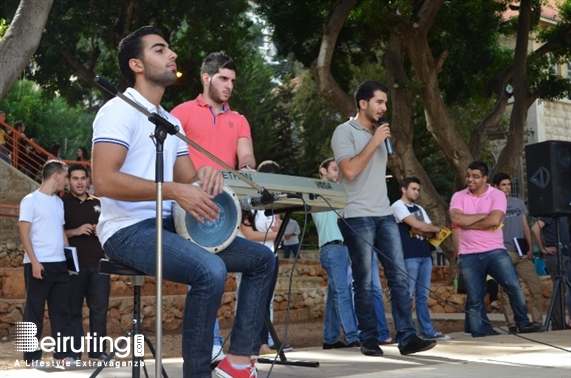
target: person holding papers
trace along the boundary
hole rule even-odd
[[[542,313],[542,297],[540,281],[533,263],[533,254],[531,238],[531,232],[528,224],[527,217],[528,211],[524,203],[521,199],[510,196],[511,188],[511,180],[508,174],[502,173],[497,173],[492,179],[493,186],[501,191],[506,195],[507,201],[507,209],[504,221],[503,233],[504,245],[513,263],[518,275],[524,282],[529,289],[531,300],[530,300],[532,320],[534,325],[539,325],[543,324]],[[504,315],[511,333],[517,333],[517,328],[515,325],[513,312],[507,295],[502,295],[502,304]]]
[[[62,201],[55,193],[64,189],[67,179],[67,164],[57,160],[49,160],[42,168],[42,183],[38,189],[24,197],[20,204],[19,224],[20,238],[24,248],[24,274],[26,293],[24,309],[23,322],[30,322],[35,324],[37,328],[36,339],[40,342],[43,330],[45,306],[47,301],[51,328],[51,333],[53,338],[70,335],[69,315],[70,279],[63,247],[69,244],[64,232],[64,211]],[[53,366],[63,368],[70,365],[75,361],[69,350],[69,344],[62,347],[63,351],[55,349],[53,353]],[[27,367],[32,368],[42,367],[42,348],[30,351],[25,347],[23,355]]]
[[[89,180],[86,168],[81,165],[74,165],[69,167],[69,192],[63,196],[65,224],[64,229],[70,245],[76,248],[80,268],[78,274],[72,274],[70,279],[73,289],[70,293],[70,310],[71,314],[70,325],[72,334],[74,338],[74,350],[79,352],[75,355],[76,359],[81,359],[81,342],[83,334],[82,313],[84,299],[86,299],[89,310],[89,330],[92,337],[89,352],[89,357],[94,359],[103,360],[107,357],[106,350],[106,342],[100,338],[107,336],[106,323],[110,292],[110,276],[99,274],[99,260],[105,256],[97,235],[97,225],[101,211],[100,199],[88,193]]]

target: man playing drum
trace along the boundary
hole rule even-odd
[[[211,377],[210,363],[213,340],[212,330],[224,288],[227,271],[243,273],[239,291],[240,301],[234,322],[228,357],[221,362],[216,370],[219,377],[257,377],[256,370],[250,356],[257,355],[260,347],[259,332],[263,324],[266,299],[275,259],[269,248],[238,237],[225,249],[217,254],[211,253],[175,233],[169,203],[174,200],[199,222],[217,220],[219,209],[211,200],[222,191],[223,178],[217,169],[205,166],[197,170],[189,157],[186,145],[176,138],[169,137],[164,142],[163,233],[163,272],[165,279],[190,285],[192,289],[187,294],[183,319],[183,339],[182,348],[184,377]],[[93,147],[93,173],[96,190],[101,197],[102,211],[98,226],[99,238],[106,253],[110,258],[151,275],[155,273],[156,227],[156,199],[154,143],[149,136],[156,128],[145,116],[120,99],[113,99],[101,108],[94,122]],[[143,27],[123,39],[118,47],[118,59],[122,74],[133,87],[126,90],[124,94],[150,111],[158,113],[175,125],[179,125],[179,121],[159,106],[166,87],[176,82],[176,54],[172,51],[159,30],[153,27]],[[188,184],[199,181],[199,186]]]

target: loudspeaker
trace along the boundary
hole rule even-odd
[[[565,216],[571,215],[571,142],[552,140],[525,146],[526,155],[529,207],[529,213],[533,216],[544,216],[548,217]]]

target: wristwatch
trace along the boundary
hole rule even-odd
[[[241,166],[240,169],[244,169],[245,168],[250,169],[254,170],[252,169],[255,169],[248,164],[245,164]]]

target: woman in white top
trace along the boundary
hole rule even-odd
[[[278,215],[266,216],[263,210],[242,211],[242,220],[238,235],[246,238],[252,241],[256,241],[262,243],[270,248],[276,254],[276,259],[275,270],[269,293],[268,302],[268,308],[270,312],[270,318],[274,317],[272,307],[274,290],[277,279],[279,266],[275,249],[275,240],[282,222]],[[274,344],[269,336],[267,327],[264,325],[260,335],[262,342],[259,355],[275,353],[275,351],[270,348],[269,344]],[[265,173],[272,173],[281,174],[281,167],[274,161],[268,160],[259,164],[257,171]],[[283,350],[286,351],[286,346]]]

